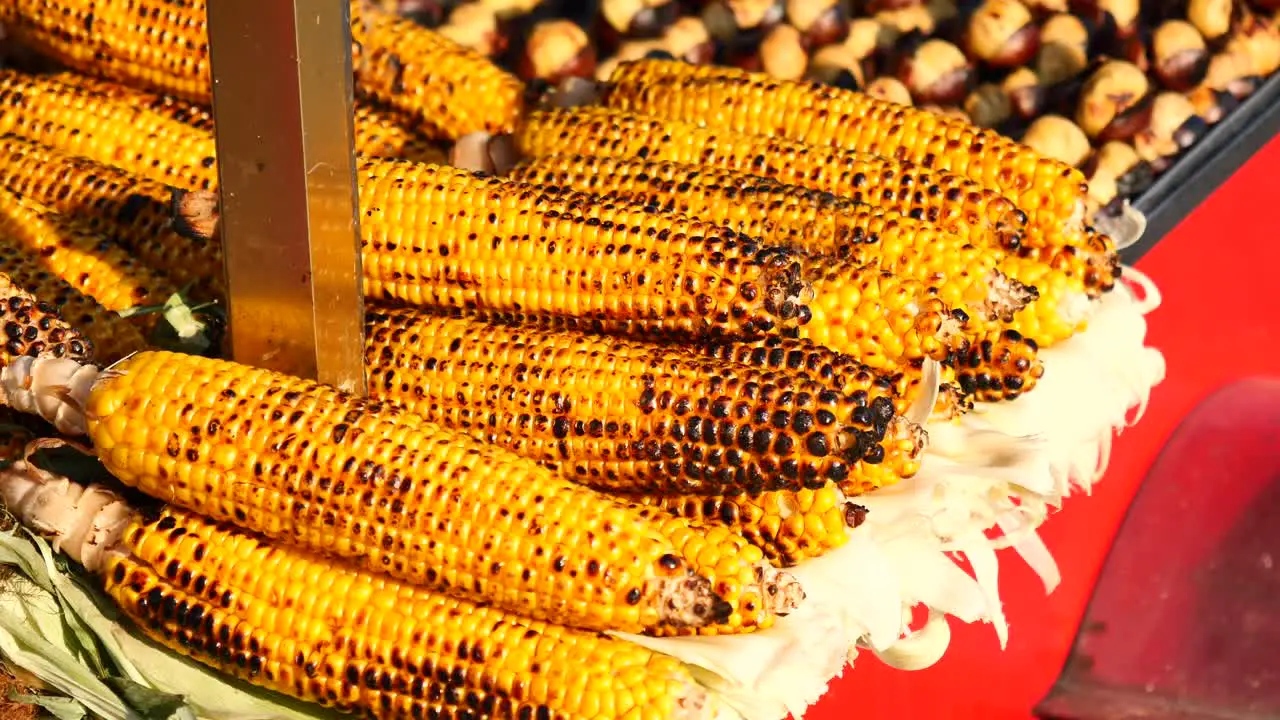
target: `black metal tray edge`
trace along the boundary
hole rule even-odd
[[[1123,262],[1132,266],[1163,238],[1280,131],[1280,73],[1267,80],[1233,112],[1212,128],[1199,143],[1194,145],[1133,202],[1133,206],[1146,216],[1147,226],[1143,236],[1137,242],[1120,252]]]

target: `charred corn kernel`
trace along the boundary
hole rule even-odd
[[[584,107],[532,112],[513,135],[518,153],[528,158],[542,158],[551,155],[577,155],[682,163],[767,177],[776,181],[843,196],[850,200],[926,219],[975,243],[988,241],[989,235],[1008,245],[1014,245],[1025,219],[1012,202],[959,175],[916,167],[889,159],[835,147],[809,145],[780,138],[745,135],[736,132],[606,108]]]
[[[892,401],[882,397],[860,403],[821,384],[711,358],[700,358],[681,349],[602,336],[432,316],[410,309],[378,309],[368,313],[366,359],[373,396],[399,403],[430,421],[466,431],[532,459],[576,481],[600,489],[629,492],[725,494],[820,486],[845,479],[856,462],[883,454],[879,442],[894,417]]]
[[[447,160],[444,152],[408,128],[399,116],[378,109],[359,102],[354,109],[354,149],[357,154],[373,157],[396,158],[420,162],[443,164]]]
[[[12,359],[20,356],[66,358],[82,362],[91,361],[93,354],[92,342],[64,319],[57,306],[40,300],[4,273],[0,271],[0,321],[3,331],[3,344],[0,348],[0,366],[7,366]]]
[[[1001,262],[1000,268],[1009,278],[1036,287],[1038,295],[1037,300],[1016,313],[1008,327],[1043,347],[1048,347],[1073,335],[1086,327],[1092,304],[1091,300],[1098,293],[1091,291],[1090,280],[1109,275],[1112,271],[1110,263],[1105,261],[1100,269],[1095,262],[1104,255],[1077,252],[1073,245],[1052,250],[1038,251],[1030,249],[1006,256]]]
[[[94,360],[101,363],[109,363],[147,347],[146,337],[135,322],[105,308],[91,297],[83,293],[43,266],[39,257],[32,253],[28,247],[0,230],[0,270],[17,286],[28,292],[42,303],[57,308],[68,324],[92,343]]]
[[[204,2],[176,2],[160,0],[7,0],[0,9],[0,23],[18,40],[70,68],[204,103],[210,101],[209,56]]]
[[[87,230],[115,241],[146,265],[165,273],[179,286],[192,286],[194,296],[215,299],[224,297],[223,261],[220,244],[184,227],[172,210],[174,190],[161,183],[132,175],[120,169],[86,158],[76,156],[13,136],[0,136],[0,185],[55,212],[72,217]]]
[[[425,134],[438,139],[456,139],[473,131],[508,132],[517,124],[523,110],[524,83],[482,55],[414,22],[371,6],[362,0],[351,0],[353,55],[357,88],[361,95],[376,100],[409,116]]]
[[[162,304],[179,291],[167,279],[136,260],[122,248],[102,236],[93,234],[74,222],[72,216],[62,215],[9,190],[0,189],[0,234],[39,257],[41,264],[82,292],[92,297],[106,309],[119,312],[141,306]]]
[[[9,133],[71,154],[83,156],[161,182],[185,189],[208,189],[217,184],[214,138],[212,134],[139,106],[79,87],[60,83],[50,77],[29,75],[9,70],[0,70],[0,134]]]
[[[812,144],[829,145],[890,157],[966,177],[1013,200],[1028,215],[1030,231],[1023,241],[1036,246],[1055,243],[1084,231],[1086,183],[1082,173],[1062,162],[1046,158],[1012,140],[960,120],[879,100],[868,95],[814,82],[780,80],[728,67],[693,65],[656,59],[646,59],[622,64],[612,75],[605,103],[611,107],[710,125],[728,130],[779,137]]]
[[[693,495],[649,495],[638,498],[641,502],[661,508],[678,516],[710,525],[721,525],[739,534],[761,551],[766,559],[779,567],[790,567],[844,545],[848,539],[848,529],[853,526],[857,518],[854,507],[834,485],[815,490],[769,492],[754,496],[744,495],[731,498]]]
[[[707,580],[692,573],[669,539],[636,511],[559,478],[530,461],[381,404],[357,399],[308,381],[225,361],[161,352],[136,353],[99,377],[83,403],[89,435],[105,467],[124,483],[170,503],[287,542],[349,560],[360,567],[533,617],[585,628],[636,632],[661,625],[703,625],[726,620],[731,609],[713,593]]]
[[[103,558],[99,572],[107,592],[146,634],[172,649],[240,679],[305,700],[381,718],[438,717],[540,717],[598,719],[620,718],[693,720],[707,717],[707,698],[681,662],[622,640],[543,623],[358,571],[289,545],[273,543],[237,529],[170,507],[151,520],[135,515]]]
[[[754,335],[804,322],[809,291],[798,254],[792,250],[765,246],[725,228],[636,205],[600,203],[590,196],[551,196],[532,186],[440,166],[367,159],[358,167],[365,296],[429,306],[556,314],[636,323],[694,334]]]
[[[778,616],[784,616],[798,607],[805,597],[802,587],[791,575],[777,571],[765,561],[763,552],[735,530],[722,526],[689,521],[658,508],[645,508],[640,511],[652,522],[665,528],[685,557],[696,558],[693,566],[699,574],[709,579],[714,590],[732,606],[733,612],[724,623],[695,628],[673,626],[660,628],[653,634],[668,636],[687,635],[732,635],[770,628]]]
[[[205,105],[195,103],[170,95],[144,91],[133,86],[74,72],[62,72],[52,76],[52,80],[114,100],[135,103],[150,111],[192,127],[212,132],[214,128],[213,112]]]
[[[1038,356],[1038,345],[1032,340],[1025,338],[1014,330],[1005,330],[982,338],[979,342],[973,344],[955,363],[957,383],[964,393],[973,397],[975,401],[992,402],[1014,399],[1031,390],[1044,372],[1043,365]]]
[[[932,296],[927,286],[915,280],[900,277],[874,264],[864,265],[844,260],[828,259],[815,264],[815,299],[811,304],[812,320],[791,334],[854,357],[880,371],[900,371],[913,360],[927,357],[943,362],[953,353],[968,349],[969,341],[955,312],[937,297]]]

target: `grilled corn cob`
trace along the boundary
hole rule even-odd
[[[858,526],[865,515],[865,509],[845,499],[842,493],[834,486],[829,486],[816,490],[766,492],[756,496],[744,495],[731,498],[694,495],[648,495],[637,498],[643,503],[661,508],[681,517],[709,524],[718,524],[736,532],[762,551],[765,558],[781,567],[790,567],[846,544],[849,528]]]
[[[87,362],[93,358],[93,346],[91,341],[68,323],[59,312],[58,306],[38,300],[34,295],[13,281],[9,276],[0,271],[0,319],[2,323],[4,344],[0,350],[0,366],[6,365],[13,359],[20,356],[66,358],[79,362]]]
[[[440,139],[456,139],[473,131],[508,132],[517,124],[523,110],[523,85],[517,77],[501,69],[485,57],[407,19],[372,6],[363,0],[351,0],[353,55],[357,87],[360,93],[408,115],[426,135]]]
[[[1038,344],[1014,330],[1003,330],[984,337],[972,345],[955,363],[955,379],[962,391],[977,401],[990,402],[1015,399],[1033,388],[1044,372],[1043,364],[1038,355]]]
[[[1023,241],[1037,247],[1055,243],[1055,239],[1084,232],[1086,184],[1083,174],[1066,164],[1043,156],[995,132],[931,112],[881,101],[868,95],[814,82],[781,80],[728,67],[700,66],[657,59],[645,59],[621,64],[612,75],[604,101],[610,107],[704,124],[736,132],[752,133],[876,154],[962,175],[1015,201],[1028,215],[1031,231]]]
[[[244,680],[305,700],[381,718],[474,717],[697,720],[714,714],[707,695],[680,662],[628,642],[527,619],[364,572],[286,544],[279,544],[172,507],[147,518],[99,486],[84,487],[42,474],[24,463],[0,474],[0,498],[26,524],[58,539],[62,550],[101,580],[107,593],[147,636],[204,664]]]
[[[811,190],[731,172],[704,171],[693,166],[593,158],[549,156],[514,169],[513,178],[540,185],[592,193],[676,211],[726,226],[771,244],[786,244],[863,264],[879,260],[883,269],[930,284],[943,302],[969,315],[974,332],[995,330],[1036,297],[1034,289],[1009,280],[996,268],[1005,253],[972,244],[929,223]]]
[[[84,156],[154,180],[185,189],[207,189],[217,184],[214,137],[211,133],[185,124],[159,113],[80,87],[61,83],[47,76],[37,76],[0,69],[0,134],[9,133],[76,155]]]
[[[400,158],[422,162],[444,162],[444,153],[404,126],[402,118],[364,103],[356,103],[354,109],[354,151],[359,155]],[[101,98],[116,102],[125,102],[143,108],[148,111],[209,133],[214,132],[214,116],[207,107],[167,95],[151,93],[118,83],[71,72],[63,72],[52,77],[54,81],[97,94]]]
[[[68,361],[19,359],[0,372],[7,405],[55,421],[60,431],[88,434],[104,466],[125,484],[170,503],[283,541],[349,560],[363,568],[507,610],[584,628],[635,632],[667,625],[698,626],[727,621],[732,608],[714,594],[707,580],[692,573],[670,539],[633,509],[561,479],[529,461],[385,405],[357,399],[318,384],[219,360],[154,351],[136,354],[104,372]]]
[[[174,282],[183,286],[193,285],[195,296],[216,299],[224,297],[223,262],[220,244],[177,222],[172,209],[173,190],[164,184],[131,175],[123,170],[86,158],[75,156],[12,136],[0,136],[0,185],[65,216],[71,216],[88,230],[116,241],[140,261],[167,274]]]
[[[23,244],[15,241],[0,230],[0,273],[4,273],[16,286],[28,292],[40,302],[58,309],[68,324],[92,343],[94,358],[100,362],[109,363],[147,347],[147,340],[142,331],[135,322],[105,308],[91,297],[83,293],[41,265],[41,260]]]
[[[130,84],[205,103],[210,101],[209,54],[204,3],[151,0],[7,0],[0,9],[0,24],[26,45],[76,70],[122,80]]]
[[[843,196],[855,201],[928,220],[973,242],[986,242],[989,235],[1008,245],[1014,245],[1026,217],[1008,200],[959,175],[915,167],[876,156],[832,147],[807,145],[779,138],[759,137],[611,109],[586,107],[532,112],[513,135],[517,151],[526,158],[541,158],[550,155],[581,155],[681,163],[768,177],[780,182]]]
[[[752,335],[805,322],[809,292],[798,255],[791,250],[768,247],[721,227],[634,205],[600,203],[588,196],[550,196],[531,186],[432,165],[365,159],[358,169],[366,296],[426,305],[572,315],[700,334]]]
[[[161,304],[178,291],[167,279],[136,260],[109,239],[90,233],[72,221],[70,216],[61,215],[12,191],[0,189],[0,235],[24,247],[29,253],[39,256],[41,264],[82,292],[92,297],[108,310],[123,311],[140,306]]]
[[[861,459],[884,455],[879,443],[894,416],[892,400],[881,397],[859,403],[817,383],[691,355],[681,350],[599,336],[431,316],[412,310],[388,309],[369,312],[366,352],[372,394],[400,403],[431,421],[466,430],[533,459],[587,485],[607,490],[723,494],[822,486],[857,473]]]

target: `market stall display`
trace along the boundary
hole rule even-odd
[[[13,245],[0,270],[35,299],[14,293],[11,356],[0,370],[0,401],[44,421],[39,458],[14,456],[0,483],[8,510],[30,530],[0,537],[23,588],[0,617],[0,653],[73,699],[43,697],[110,717],[165,701],[210,718],[313,716],[322,705],[383,717],[776,718],[800,714],[861,651],[906,670],[930,665],[947,649],[947,615],[1007,633],[995,582],[998,550],[1015,550],[1053,587],[1056,569],[1034,531],[1054,506],[1101,477],[1112,435],[1135,420],[1164,371],[1161,353],[1144,345],[1144,316],[1159,304],[1159,292],[1116,254],[1133,236],[1113,237],[1093,227],[1085,146],[1130,110],[1074,123],[1085,137],[1067,160],[951,113],[906,106],[832,82],[807,83],[808,45],[835,47],[853,23],[836,4],[709,3],[704,9],[712,57],[756,58],[769,74],[645,55],[614,63],[602,83],[554,86],[645,34],[664,38],[686,18],[675,3],[603,6],[585,28],[540,15],[518,68],[534,86],[486,58],[526,16],[495,11],[492,33],[463,27],[477,3],[439,14],[439,32],[361,0],[352,0],[357,109],[355,129],[370,399],[216,357],[222,283],[217,162],[201,4],[55,3],[22,0],[0,10],[7,34],[58,67],[0,69],[0,238]],[[975,73],[970,54],[992,68],[1018,66],[1038,9],[978,7],[965,52],[937,37],[912,50],[898,79],[919,101],[960,102]],[[34,642],[14,623],[25,597],[63,607],[70,630]],[[46,318],[59,294],[120,324],[119,334],[87,311]],[[1149,80],[1121,65],[1101,66],[1097,85]],[[101,464],[72,463],[53,447],[78,447]],[[51,559],[58,549],[82,567],[71,576]],[[61,341],[38,342],[55,325]]]

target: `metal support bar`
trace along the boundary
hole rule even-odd
[[[228,286],[231,349],[236,361],[318,380],[358,394],[367,392],[363,364],[363,312],[353,140],[351,35],[349,0],[219,0],[207,3],[222,208],[221,217]]]

